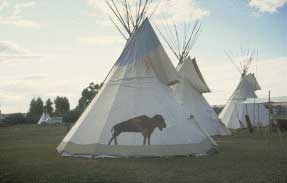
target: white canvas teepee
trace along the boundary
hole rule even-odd
[[[169,59],[157,37],[147,18],[138,29],[134,32],[99,93],[92,102],[58,147],[57,150],[64,155],[77,156],[164,156],[196,154],[206,153],[216,146],[213,140],[200,129],[194,120],[188,119],[180,105],[178,105],[168,84],[173,83],[177,78],[177,74],[175,69]],[[149,136],[151,145],[149,145]],[[143,145],[145,141],[147,145]]]
[[[160,32],[166,42],[178,60],[177,70],[180,76],[180,83],[172,87],[179,102],[182,104],[188,115],[193,116],[194,120],[198,121],[198,123],[202,129],[212,136],[219,135],[230,135],[231,133],[219,119],[217,115],[213,109],[208,103],[202,94],[211,92],[206,83],[200,71],[195,59],[192,60],[189,55],[198,37],[200,30],[200,25],[198,21],[192,26],[187,24],[183,24],[182,31],[177,30],[177,26],[174,24],[175,35],[173,36],[169,34],[170,37],[165,37],[161,31]],[[173,32],[170,29],[169,32]],[[182,35],[179,33],[183,32]]]
[[[37,124],[39,125],[44,123],[48,123],[48,122],[51,118],[48,113],[44,110],[42,115]]]
[[[245,115],[248,114],[252,121],[252,117],[254,113],[253,108],[245,108],[247,107],[241,104],[248,98],[257,98],[255,91],[260,90],[262,90],[261,89],[256,79],[254,74],[249,74],[247,75],[242,75],[242,77],[239,84],[227,103],[223,110],[219,116],[228,128],[233,129],[245,128],[247,125],[245,119]]]
[[[265,126],[265,124],[260,124],[266,113],[267,113],[267,109],[254,105],[247,105],[243,102],[249,98],[257,98],[256,91],[261,89],[254,74],[250,73],[249,75],[248,72],[249,68],[256,58],[257,52],[254,48],[253,52],[249,49],[245,50],[241,50],[242,56],[236,59],[232,58],[232,54],[227,54],[231,61],[234,65],[241,75],[241,79],[237,87],[228,101],[226,105],[220,114],[219,117],[224,123],[228,128],[232,129],[247,128],[246,117],[248,116],[253,127],[260,126]],[[235,61],[240,61],[240,67],[237,66]],[[258,111],[262,111],[259,114]],[[257,119],[255,113],[257,113]]]
[[[178,99],[190,115],[194,116],[194,119],[198,121],[201,128],[207,131],[211,136],[218,135],[230,135],[231,133],[219,119],[213,108],[209,105],[206,99],[204,98],[203,93],[209,93],[210,90],[205,81],[200,71],[195,59],[188,58],[177,66],[177,70],[181,77],[180,84],[174,86],[174,91]]]

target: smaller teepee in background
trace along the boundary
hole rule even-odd
[[[219,117],[228,128],[233,129],[246,128],[247,124],[245,118],[246,114],[250,117],[252,125],[256,126],[255,118],[253,118],[256,109],[253,107],[248,107],[242,104],[246,99],[251,98],[257,98],[256,91],[261,89],[254,74],[252,73],[247,74],[251,65],[254,61],[256,56],[256,50],[252,51],[248,50],[239,58],[240,63],[240,67],[237,66],[235,61],[232,57],[231,54],[227,54],[232,62],[236,67],[241,74],[241,78],[239,83],[232,95],[228,100],[228,101],[222,112],[220,113]]]
[[[48,123],[48,120],[52,119],[51,118],[48,113],[46,109],[45,110],[44,108],[43,113],[37,124],[40,125],[41,124]]]
[[[173,30],[169,27],[166,36],[160,31],[162,36],[178,60],[177,70],[180,76],[180,83],[172,87],[179,102],[185,107],[186,113],[197,121],[200,127],[205,130],[208,134],[212,136],[217,135],[230,135],[230,132],[219,119],[217,115],[213,109],[208,103],[203,94],[211,92],[204,79],[198,66],[195,58],[191,59],[189,55],[195,43],[198,38],[200,32],[201,26],[198,21],[193,26],[190,24],[183,24],[181,31],[179,31],[178,27],[174,24]]]

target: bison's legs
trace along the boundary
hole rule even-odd
[[[146,136],[144,136],[143,146],[144,145],[146,145]]]
[[[148,145],[151,145],[150,141],[151,135],[150,133],[148,136]]]
[[[148,137],[149,133],[148,131],[144,130],[142,133],[142,134],[144,138],[143,145],[146,145],[146,141]]]
[[[115,145],[119,144],[117,142],[117,137],[118,135],[114,133],[108,144],[109,146],[114,139]]]
[[[113,135],[108,144],[109,145],[111,145],[111,143],[114,139],[114,137]]]

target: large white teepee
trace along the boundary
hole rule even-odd
[[[47,111],[44,110],[42,115],[37,124],[40,125],[41,124],[48,123],[48,122],[51,118],[47,112]]]
[[[177,30],[177,26],[174,24],[174,36],[170,35],[173,31],[169,29],[169,37],[167,37],[160,32],[166,42],[178,60],[177,70],[180,76],[180,83],[172,87],[178,100],[183,106],[186,111],[186,113],[193,117],[198,123],[202,129],[212,136],[219,135],[230,135],[231,133],[219,119],[217,115],[213,109],[208,103],[206,99],[204,98],[203,93],[211,92],[206,83],[200,71],[195,59],[192,60],[189,55],[198,37],[200,30],[200,25],[198,21],[192,26],[187,24],[183,24],[182,31]]]
[[[214,141],[199,128],[194,120],[188,118],[174,97],[172,91],[168,85],[177,79],[177,73],[164,50],[147,18],[138,29],[137,28],[129,40],[125,48],[108,77],[101,90],[58,147],[57,150],[64,155],[75,156],[91,156],[95,157],[102,156],[166,156],[196,154],[206,153],[210,150],[215,147]],[[146,143],[147,144],[149,135],[151,145],[144,145],[144,136],[147,136]]]
[[[260,90],[262,90],[261,89],[256,79],[254,74],[249,74],[247,75],[243,74],[241,78],[240,82],[236,89],[228,101],[226,105],[223,110],[219,116],[228,128],[233,129],[245,128],[247,125],[245,119],[245,115],[248,114],[251,120],[254,113],[254,108],[252,107],[247,107],[241,103],[243,102],[248,98],[257,98],[255,91]]]
[[[211,91],[210,90],[205,81],[200,71],[195,59],[188,58],[177,66],[177,70],[181,77],[180,84],[174,86],[174,91],[178,99],[190,115],[194,116],[194,119],[198,121],[201,128],[207,131],[211,136],[218,135],[230,135],[231,133],[219,119],[213,108],[209,105],[206,99],[204,98],[203,93],[207,93]]]

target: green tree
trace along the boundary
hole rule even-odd
[[[89,86],[82,91],[82,95],[77,106],[72,110],[65,114],[63,120],[65,122],[69,122],[71,123],[76,122],[81,115],[94,98],[97,95],[103,84],[98,84],[90,83]]]
[[[15,114],[11,114],[4,118],[1,122],[11,124],[20,124],[27,123],[26,119],[24,114],[18,113],[13,113]]]
[[[52,99],[48,99],[45,104],[45,109],[46,109],[48,114],[51,116],[53,113],[54,109],[53,108],[53,104],[51,100]]]
[[[70,105],[69,101],[67,97],[60,97],[58,96],[54,101],[55,107],[54,116],[64,116],[65,114],[66,113],[70,111]]]
[[[35,98],[31,101],[29,110],[26,117],[28,122],[33,123],[37,123],[41,116],[43,112],[43,107],[44,107],[42,99],[40,97],[36,99]]]
[[[63,118],[63,122],[68,123],[72,123],[76,122],[81,115],[82,113],[82,111],[78,110],[80,109],[76,107],[76,108],[66,113],[65,114]]]
[[[102,86],[102,84],[99,85],[99,84],[90,83],[89,86],[82,91],[82,96],[79,100],[79,103],[77,107],[79,108],[78,110],[83,112],[97,94]]]

